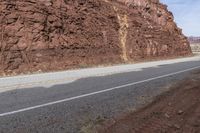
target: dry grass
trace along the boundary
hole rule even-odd
[[[80,133],[97,133],[97,128],[103,124],[105,122],[106,118],[99,116],[94,120],[90,120],[85,123],[85,125],[81,128]]]

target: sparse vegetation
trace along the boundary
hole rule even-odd
[[[90,120],[87,122],[86,123],[81,129],[80,132],[83,133],[97,133],[97,127],[101,125],[102,125],[103,122],[105,122],[106,118],[99,116],[94,120]]]

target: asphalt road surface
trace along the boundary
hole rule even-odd
[[[134,110],[139,107],[152,100],[152,98],[167,90],[169,86],[188,76],[192,71],[200,68],[200,57],[174,62],[174,60],[167,64],[165,63],[160,63],[159,65],[151,66],[151,62],[145,64],[151,67],[145,67],[141,69],[129,69],[129,71],[117,73],[117,69],[114,73],[102,76],[96,76],[84,78],[77,78],[68,82],[64,82],[54,83],[54,86],[45,85],[41,87],[34,87],[20,88],[22,87],[10,88],[9,90],[5,89],[1,86],[0,91],[0,133],[76,133],[81,132],[82,129],[90,124],[100,119],[109,119],[117,116],[125,112]],[[5,81],[2,77],[1,81]],[[112,68],[116,70],[116,67]],[[90,72],[90,69],[86,70]],[[104,69],[100,70],[104,72]],[[13,81],[10,78],[9,81]],[[123,65],[119,67],[124,67]]]

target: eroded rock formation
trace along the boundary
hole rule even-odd
[[[93,65],[109,64],[127,62],[132,62],[147,58],[174,56],[182,56],[190,54],[191,52],[187,39],[182,33],[181,29],[178,28],[174,22],[172,13],[168,11],[166,5],[161,4],[158,0],[0,0],[0,67],[1,73],[22,73],[40,71],[47,71],[62,70],[72,68],[85,67]]]

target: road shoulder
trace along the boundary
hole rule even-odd
[[[130,133],[134,132],[141,133],[151,133],[158,132],[173,133],[178,131],[181,132],[196,132],[200,131],[200,122],[199,120],[200,116],[199,111],[200,113],[200,97],[199,99],[200,91],[200,70],[194,71],[192,75],[170,88],[171,90],[155,98],[155,100],[150,104],[140,109],[135,112],[129,113],[122,117],[117,118],[110,123],[106,121],[103,126],[99,129],[98,133],[125,133],[123,132]]]

